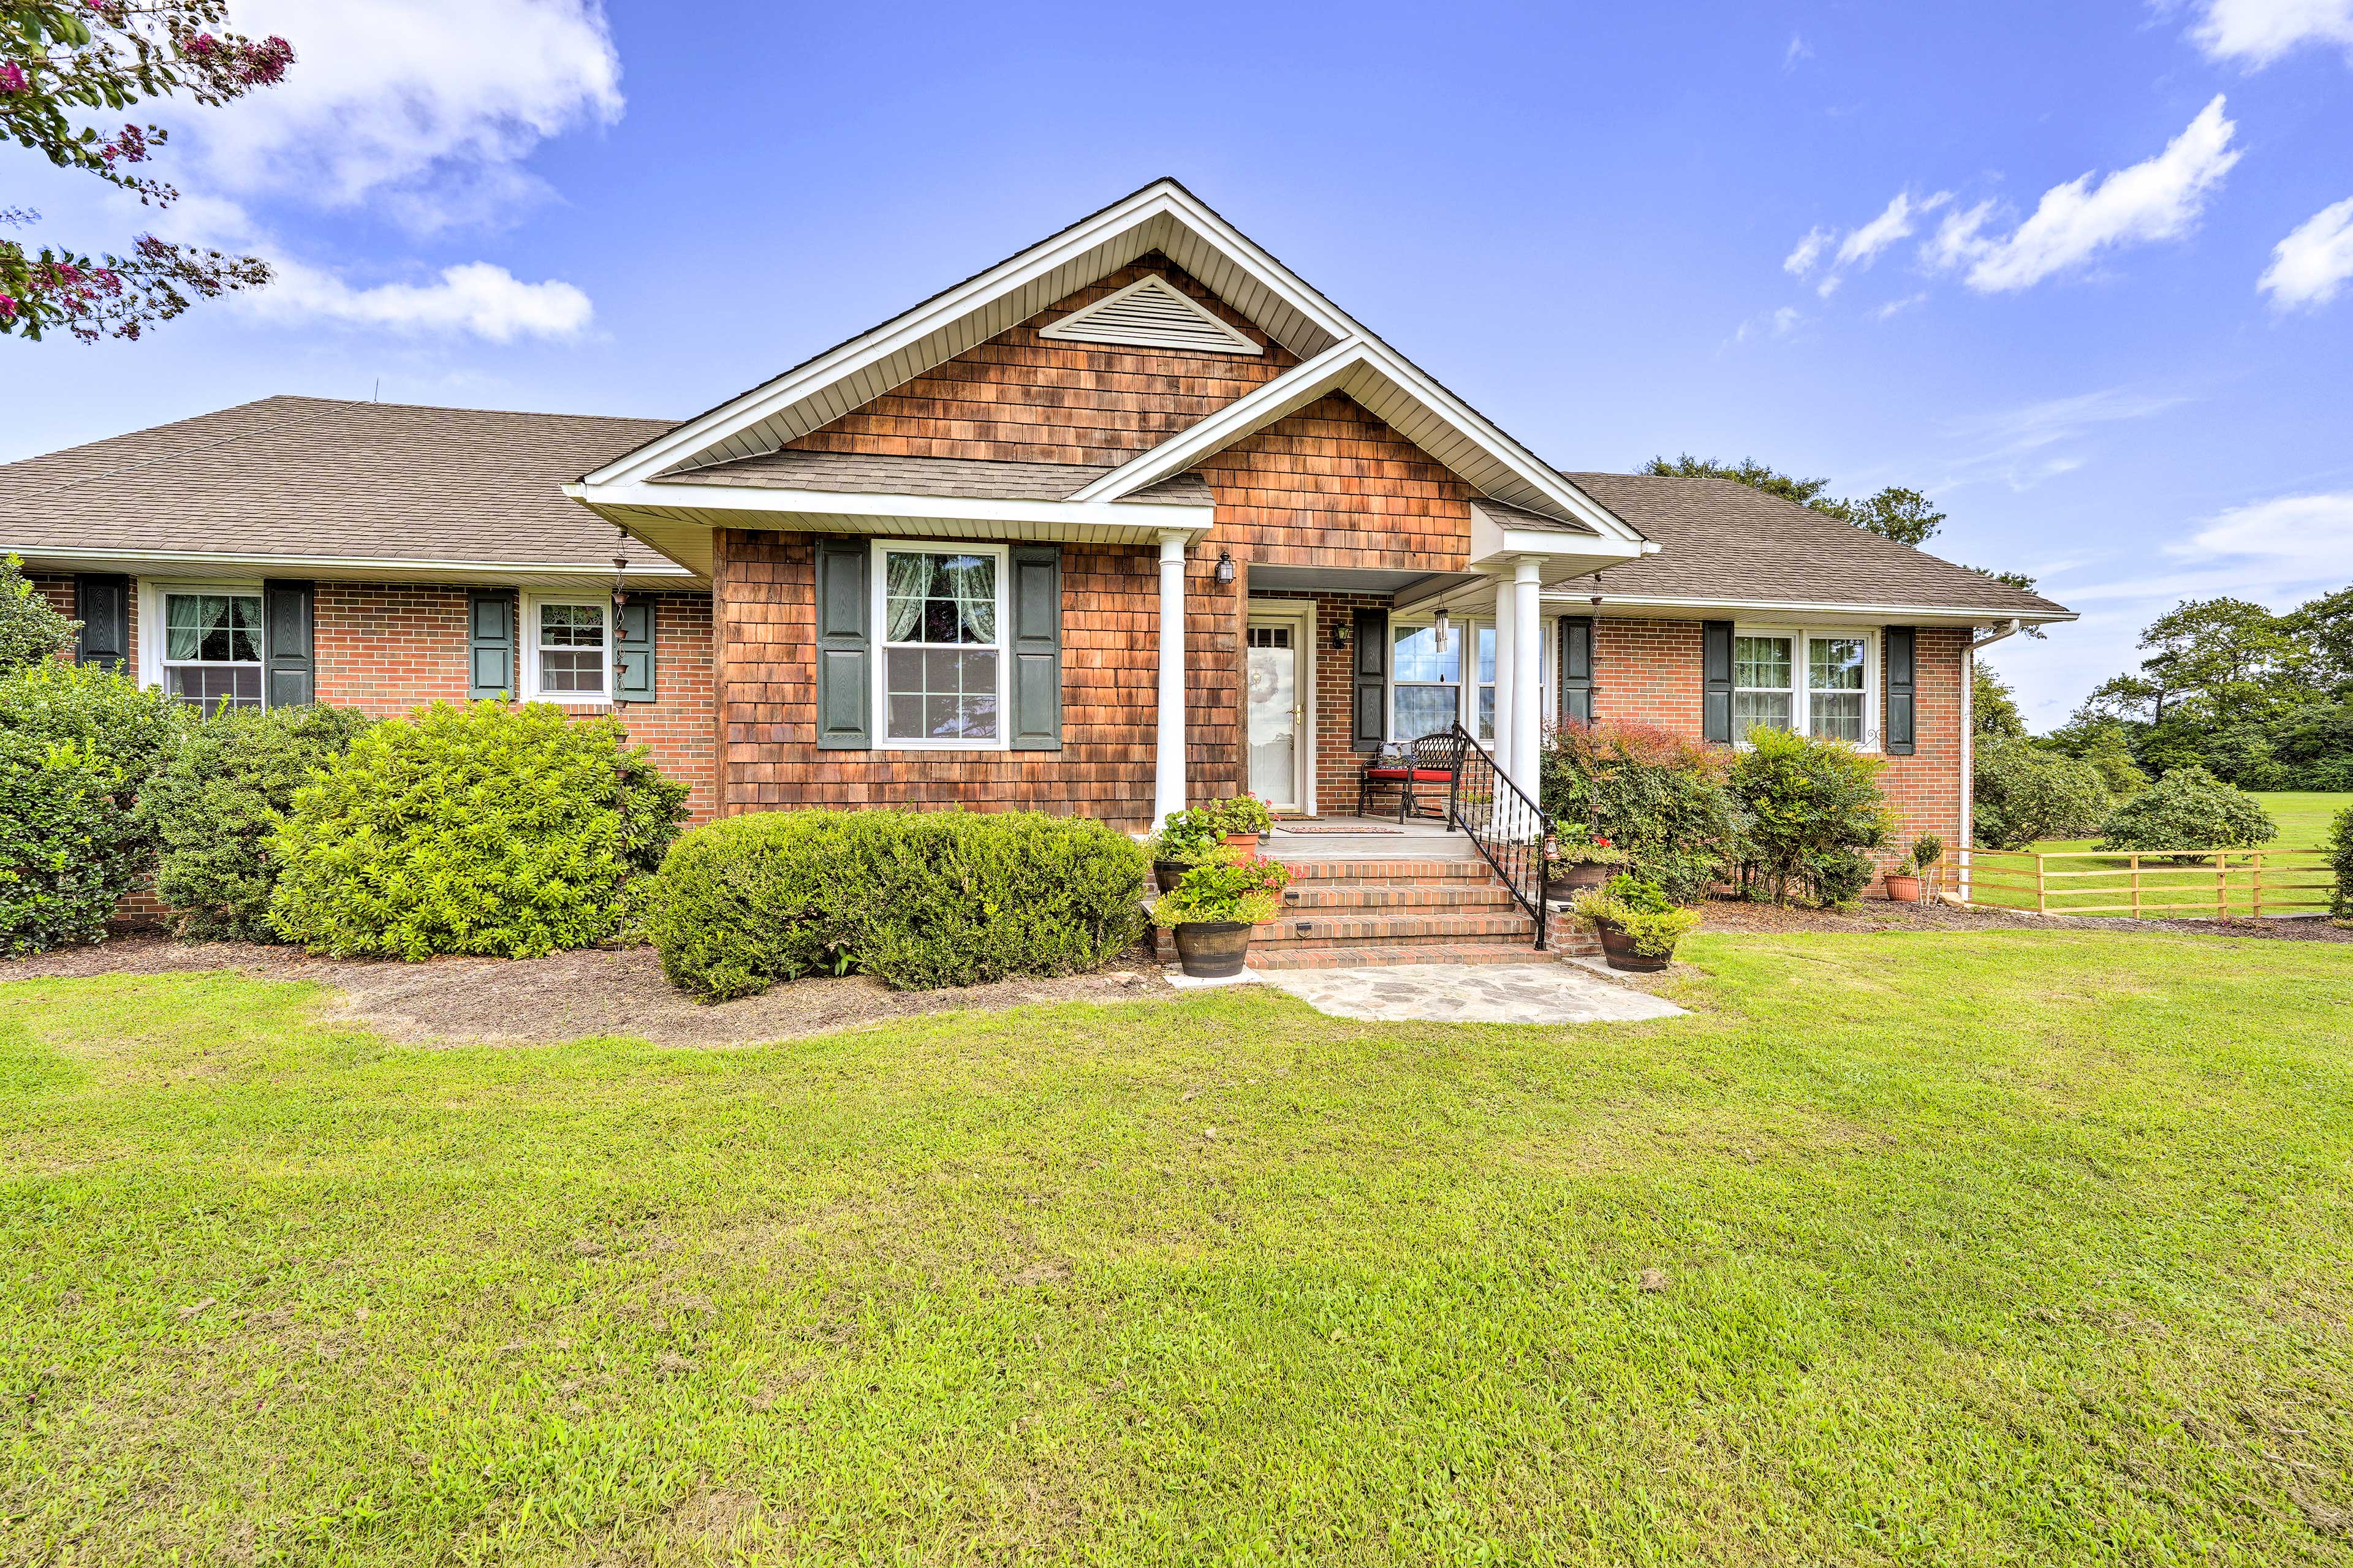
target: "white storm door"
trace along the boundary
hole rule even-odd
[[[1248,622],[1247,714],[1250,789],[1280,813],[1302,811],[1305,792],[1303,784],[1311,733],[1308,722],[1308,684],[1303,664],[1306,639],[1301,620],[1252,616]]]

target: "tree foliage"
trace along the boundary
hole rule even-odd
[[[0,0],[0,132],[64,169],[88,174],[160,208],[177,199],[176,189],[142,171],[169,133],[160,126],[126,123],[109,132],[80,121],[85,116],[119,114],[144,101],[171,98],[213,107],[280,80],[294,59],[291,46],[275,35],[257,42],[226,30],[227,0]],[[0,238],[0,331],[36,340],[59,328],[89,342],[108,335],[135,340],[146,325],[178,316],[198,300],[267,282],[269,269],[259,258],[171,243],[146,233],[133,237],[126,254],[90,255],[46,246],[34,252],[16,239]],[[21,229],[38,220],[37,214],[12,207],[0,212],[0,224]]]
[[[2100,848],[2127,851],[2191,850],[2256,847],[2269,842],[2278,835],[2275,823],[2251,796],[2214,777],[2201,767],[2191,765],[2168,773],[2154,786],[2115,810],[2103,826]]]
[[[2083,837],[2096,832],[2116,802],[2100,771],[2092,764],[2023,736],[1979,736],[1974,750],[1972,792],[1974,837],[1981,847],[2021,851],[2042,840]]]

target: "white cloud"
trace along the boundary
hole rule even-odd
[[[1741,344],[1761,336],[1781,339],[1790,336],[1803,322],[1802,313],[1795,306],[1784,306],[1767,314],[1743,321],[1736,330],[1731,341],[1733,344]]]
[[[2086,459],[2080,446],[2098,426],[2147,418],[2184,405],[2187,398],[2124,388],[2112,388],[1947,421],[1945,433],[1968,448],[1948,461],[1947,470],[1931,489],[1939,491],[1973,483],[1997,481],[2017,492],[2084,466]]]
[[[2242,154],[2230,145],[2235,127],[2224,115],[2224,99],[2218,94],[2158,156],[2110,174],[2094,185],[2091,173],[2045,192],[2034,213],[2009,236],[1993,240],[1981,233],[1991,211],[1987,205],[1951,217],[1922,253],[1932,264],[1968,265],[1966,282],[1979,292],[2014,291],[2080,267],[2113,247],[2181,237],[2194,227],[2208,197]]]
[[[1784,260],[1784,269],[1795,276],[1803,277],[1812,268],[1836,237],[1835,230],[1817,226],[1806,234]]]
[[[2270,295],[2274,307],[2282,310],[2322,305],[2333,299],[2348,278],[2353,278],[2353,197],[2327,207],[2293,231],[2274,248],[2274,259],[2258,282],[2258,288]]]
[[[1815,51],[1804,42],[1801,36],[1793,34],[1785,52],[1783,66],[1785,71],[1792,69],[1801,61],[1814,58]]]
[[[2192,39],[2211,58],[2237,63],[2251,68],[2265,67],[2304,43],[2336,44],[2353,57],[2353,0],[2205,0],[2200,18],[2189,32]]]
[[[2265,557],[2292,562],[2308,577],[2336,579],[2353,572],[2353,491],[2279,497],[2240,506],[2219,514],[2184,543],[2168,547],[2168,553],[2195,559]]]
[[[240,31],[283,34],[296,46],[297,62],[280,85],[200,116],[192,125],[206,184],[239,196],[290,197],[332,207],[366,204],[421,232],[495,216],[545,193],[521,163],[543,140],[579,126],[612,122],[622,111],[617,58],[596,0],[242,0],[236,16]]]
[[[519,338],[568,339],[578,336],[589,324],[594,312],[590,299],[575,286],[558,280],[525,282],[498,265],[478,261],[444,268],[437,281],[427,284],[390,283],[358,289],[329,272],[294,261],[273,259],[277,278],[269,288],[245,298],[248,308],[262,317],[282,320],[318,320],[407,333],[468,334],[503,345]]]
[[[1859,264],[1867,268],[1883,250],[1915,232],[1914,217],[1941,207],[1952,199],[1949,192],[1938,192],[1915,204],[1907,192],[1899,192],[1877,217],[1851,232],[1841,245],[1835,260],[1838,267]]]
[[[1912,295],[1887,302],[1876,308],[1872,313],[1875,321],[1884,321],[1905,311],[1926,302],[1929,296],[1925,292],[1916,292]]]

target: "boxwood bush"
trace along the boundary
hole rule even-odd
[[[2253,797],[2218,779],[2201,766],[2190,764],[2168,771],[2157,784],[2115,809],[2103,826],[2099,848],[2144,853],[2162,849],[2206,850],[2262,846],[2277,837],[2277,826]]]
[[[736,816],[699,828],[681,838],[651,887],[647,930],[673,984],[700,999],[715,1002],[756,993],[777,982],[856,965],[904,990],[969,984],[1020,974],[1056,975],[1095,968],[1141,939],[1146,849],[1103,824],[1039,814],[814,810]]]
[[[1847,903],[1857,897],[1873,874],[1873,863],[1865,852],[1885,845],[1895,820],[1876,783],[1886,764],[1844,742],[1757,728],[1732,763],[1730,785],[1746,818],[1739,879],[1748,893],[1785,903],[1792,893],[1823,905]]]
[[[20,954],[101,939],[116,902],[133,882],[140,862],[131,850],[135,830],[114,797],[122,781],[120,768],[77,742],[58,742],[18,731],[0,730],[0,952]]]
[[[572,720],[552,704],[442,704],[371,727],[293,796],[293,811],[268,846],[280,867],[268,917],[280,935],[322,953],[420,959],[438,952],[529,957],[610,940],[623,929],[630,877],[656,868],[683,819],[687,785],[664,778],[614,719]]]
[[[356,710],[321,707],[226,710],[199,727],[140,792],[135,816],[158,854],[154,889],[174,913],[177,933],[188,938],[265,942],[280,940],[267,917],[280,864],[270,852],[270,838],[313,773],[344,752],[371,721]]]

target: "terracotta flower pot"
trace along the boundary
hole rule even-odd
[[[1197,978],[1226,978],[1242,972],[1254,926],[1244,921],[1182,922],[1173,928],[1182,970],[1187,976]]]
[[[1254,858],[1257,852],[1259,837],[1256,833],[1245,834],[1226,834],[1223,840],[1227,847],[1238,851],[1246,858]]]
[[[1922,892],[1922,880],[1917,875],[1891,874],[1885,877],[1886,896],[1892,901],[1916,903],[1920,900]]]
[[[1153,864],[1154,875],[1158,891],[1165,893],[1173,891],[1185,874],[1193,868],[1190,862],[1155,860]]]
[[[1635,951],[1634,939],[1623,929],[1602,923],[1598,930],[1608,967],[1622,971],[1649,973],[1666,970],[1671,961],[1670,955],[1643,954]]]

